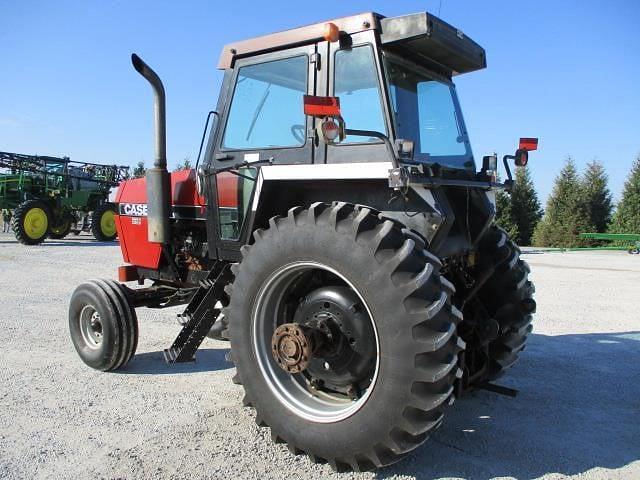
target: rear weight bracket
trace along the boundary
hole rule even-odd
[[[477,388],[513,398],[517,396],[519,392],[517,389],[513,389],[511,388],[498,385],[487,382],[480,384]]]

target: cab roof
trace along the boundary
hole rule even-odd
[[[333,22],[338,28],[341,35],[349,35],[368,30],[374,30],[378,33],[380,44],[393,49],[399,49],[420,61],[422,59],[438,65],[446,72],[453,75],[475,71],[486,67],[485,50],[459,30],[431,14],[424,12],[395,17],[386,17],[374,12],[368,12],[326,21],[262,36],[225,45],[219,60],[218,69],[232,68],[236,59],[253,56],[259,54],[325,41],[324,36],[326,25]]]

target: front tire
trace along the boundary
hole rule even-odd
[[[97,207],[93,213],[91,227],[92,233],[96,240],[103,241],[113,241],[117,236],[115,221],[116,210],[114,205],[110,203],[106,203]]]
[[[225,312],[228,321],[232,355],[237,371],[235,381],[242,384],[246,392],[244,404],[255,407],[257,424],[270,427],[273,441],[285,441],[293,453],[305,453],[314,461],[328,461],[334,469],[369,470],[394,463],[425,441],[430,433],[442,423],[444,405],[453,400],[454,384],[462,373],[458,367],[458,353],[465,347],[455,332],[462,315],[450,302],[454,286],[440,275],[441,262],[425,250],[423,241],[394,222],[366,208],[340,203],[331,205],[316,203],[307,209],[293,208],[286,217],[273,217],[268,229],[254,232],[255,244],[242,249],[243,261],[234,267],[235,282],[226,289],[231,301]],[[323,315],[333,323],[333,340],[353,345],[338,352],[316,354],[303,372],[286,371],[278,364],[275,346],[273,356],[265,347],[286,325],[302,325],[306,328]],[[337,387],[345,371],[354,378],[350,394]],[[322,365],[328,370],[322,377]]]
[[[103,371],[109,371],[121,368],[133,357],[137,346],[138,336],[138,328],[135,310],[128,301],[125,287],[113,280],[93,280],[77,287],[72,296],[69,309],[69,327],[72,341],[77,352],[84,363],[95,369]]]
[[[21,243],[25,245],[36,245],[42,243],[46,238],[49,233],[52,217],[50,208],[46,203],[39,200],[27,200],[21,204],[15,209],[12,221],[12,226],[16,239]]]
[[[480,381],[491,381],[500,377],[515,364],[526,345],[527,338],[532,329],[533,314],[536,309],[536,303],[533,297],[535,287],[528,277],[530,270],[528,264],[520,258],[520,249],[509,238],[504,230],[495,226],[490,229],[481,242],[482,254],[491,259],[495,266],[495,271],[478,293],[478,298],[491,318],[497,322],[498,330],[497,335],[488,344],[488,361],[486,369]]]

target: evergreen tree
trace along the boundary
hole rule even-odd
[[[590,223],[594,228],[596,232],[601,233],[605,232],[611,220],[612,208],[612,197],[608,185],[608,177],[602,164],[596,160],[594,160],[588,164],[583,180],[583,188],[589,212]]]
[[[505,230],[518,245],[530,245],[534,230],[542,215],[542,210],[528,168],[524,167],[516,169],[516,176],[513,191],[509,194],[502,190],[496,192],[496,223]]]
[[[527,166],[516,169],[515,181],[513,190],[511,194],[511,214],[512,222],[517,226],[517,236],[514,237],[514,241],[519,245],[531,245],[532,237],[535,229],[543,214],[539,200],[533,184],[529,169]]]
[[[510,238],[516,238],[518,234],[517,225],[512,221],[511,206],[511,199],[510,195],[501,189],[496,191],[496,212],[495,223],[506,231]]]
[[[177,168],[173,171],[178,171],[191,169],[192,167],[189,157],[187,155],[183,161],[182,163],[177,166]]]
[[[139,161],[133,171],[133,177],[136,178],[140,178],[145,176],[146,170],[145,166],[143,161]]]
[[[576,169],[574,161],[569,157],[560,173],[556,178],[552,193],[548,200],[544,217],[538,224],[534,234],[534,244],[538,246],[557,247],[574,247],[586,245],[588,243],[579,237],[580,233],[591,231],[593,227],[590,223],[590,215],[583,186]]]
[[[618,205],[612,222],[611,231],[617,233],[640,233],[640,154],[636,159],[625,183],[622,198]]]

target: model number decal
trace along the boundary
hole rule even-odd
[[[141,204],[119,203],[119,214],[121,215],[139,217],[147,216],[147,204]]]

